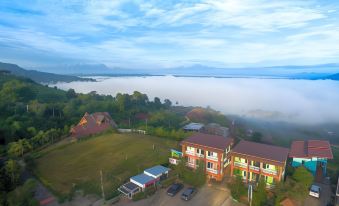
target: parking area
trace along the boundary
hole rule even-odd
[[[325,206],[330,202],[331,198],[331,193],[332,193],[329,181],[330,180],[326,179],[321,183],[313,183],[316,185],[320,187],[321,189],[320,197],[319,199],[314,197],[308,196],[306,199],[304,203],[304,206]]]
[[[189,205],[194,206],[204,206],[208,205],[215,206],[240,206],[241,204],[234,202],[230,196],[230,191],[226,187],[216,186],[210,186],[206,185],[199,189],[196,195],[189,201],[185,201],[180,198],[181,194],[187,187],[187,186],[183,189],[175,196],[171,197],[167,195],[167,189],[162,189],[158,190],[155,194],[150,197],[146,199],[134,202],[126,199],[122,200],[115,205],[121,206],[125,205],[132,206],[170,206],[174,205],[179,206],[185,206]]]

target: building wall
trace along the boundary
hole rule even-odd
[[[228,155],[230,151],[230,146],[223,152],[215,150],[201,146],[195,146],[183,144],[182,149],[183,157],[191,161],[188,161],[188,165],[187,166],[192,168],[195,169],[197,165],[196,162],[199,161],[203,161],[204,163],[205,171],[208,178],[214,179],[218,181],[222,180],[225,174],[225,170],[229,161],[227,161]],[[210,159],[207,157],[208,151],[216,153],[215,159]],[[213,169],[211,170],[207,168],[208,166],[208,162],[212,163],[213,165]],[[199,149],[204,150],[204,152],[203,156],[197,154]],[[217,174],[215,173],[217,170]]]
[[[325,174],[326,176],[327,160],[328,159],[320,158],[293,158],[292,165],[294,167],[298,167],[302,165],[303,165],[314,175],[316,174],[317,164],[319,163],[323,165],[324,176]]]
[[[283,165],[279,164],[274,164],[263,159],[257,158],[252,158],[241,155],[233,154],[231,156],[231,176],[238,175],[242,177],[244,181],[249,182],[254,182],[258,181],[260,177],[265,178],[267,185],[272,185],[283,180],[283,178],[285,171],[286,161]]]

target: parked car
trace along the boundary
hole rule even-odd
[[[193,197],[197,192],[196,188],[188,188],[182,193],[181,198],[182,199],[187,201],[193,198]]]
[[[184,187],[184,185],[180,183],[174,183],[174,184],[170,186],[170,187],[167,191],[167,193],[168,195],[173,197],[174,196]]]
[[[320,187],[316,185],[312,185],[310,189],[309,195],[317,198],[320,198],[320,192],[321,188]]]

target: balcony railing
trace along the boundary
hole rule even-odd
[[[275,170],[269,169],[262,169],[263,172],[267,174],[276,175],[279,173]]]
[[[234,162],[234,166],[242,167],[243,168],[247,168],[248,164],[247,163],[239,162]]]
[[[205,157],[204,156],[204,154],[196,153],[197,156],[201,158]]]
[[[194,163],[188,162],[186,164],[187,166],[192,168],[196,168],[196,165]]]
[[[214,174],[218,174],[218,170],[211,168],[206,168],[207,171]]]
[[[186,150],[186,152],[185,153],[190,155],[195,156],[195,152],[194,151]]]
[[[260,168],[256,166],[251,165],[248,167],[252,170],[256,171],[260,171]]]
[[[212,156],[208,156],[207,154],[206,159],[217,161],[218,161],[218,157]]]

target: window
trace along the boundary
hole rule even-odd
[[[204,150],[200,149],[197,149],[197,153],[203,155],[204,154]]]
[[[217,155],[217,153],[209,151],[207,151],[207,156],[213,157],[211,156],[216,157]]]
[[[194,152],[195,150],[195,148],[193,147],[187,146],[187,151],[191,151]]]
[[[213,169],[213,163],[211,162],[207,162],[207,168],[212,169]]]

